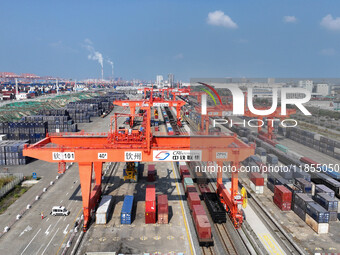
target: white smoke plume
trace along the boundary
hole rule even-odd
[[[85,43],[84,47],[90,52],[88,56],[88,59],[98,61],[101,67],[101,74],[103,80],[103,55],[99,52],[94,49],[92,41],[89,39],[85,39]]]
[[[112,78],[114,78],[114,62],[109,59],[107,59],[107,62],[111,65],[112,71]]]

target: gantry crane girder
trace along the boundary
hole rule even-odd
[[[225,161],[232,162],[236,165],[241,161],[254,154],[255,149],[253,145],[250,146],[237,139],[236,135],[222,136],[151,136],[149,145],[143,141],[130,143],[123,140],[119,141],[109,133],[83,133],[63,133],[51,134],[39,142],[24,148],[22,155],[50,162],[77,162],[79,166],[79,172],[83,203],[84,225],[84,232],[87,229],[91,214],[100,198],[101,194],[101,187],[102,165],[105,162],[135,162],[139,161],[146,162],[156,161],[160,162],[169,161],[214,161],[221,162]],[[219,188],[220,195],[224,197],[229,197],[231,208],[237,209],[237,201],[234,201],[232,194],[224,188]],[[95,171],[95,186],[91,189],[92,171]],[[173,156],[164,160],[161,158],[169,153]],[[220,184],[221,182],[221,171],[218,176]]]
[[[118,100],[113,102],[113,104],[120,106],[126,107],[130,107],[130,111],[131,117],[129,121],[133,123],[134,119],[134,115],[135,113],[136,107],[141,107],[142,109],[146,109],[152,107],[166,106],[169,107],[176,107],[177,120],[179,119],[180,115],[180,111],[181,107],[185,105],[187,103],[181,100],[166,100],[155,98],[157,99],[155,99],[151,97],[150,98],[149,100]],[[130,126],[132,126],[131,124],[130,122]]]

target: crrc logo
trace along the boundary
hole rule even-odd
[[[163,160],[167,159],[170,155],[170,153],[166,151],[162,151],[156,155],[155,158],[159,160]]]

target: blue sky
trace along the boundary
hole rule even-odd
[[[100,1],[36,1],[0,1],[0,32],[0,70],[18,73],[31,73],[81,79],[90,77],[97,78],[101,76],[100,65],[95,58],[95,52],[101,53],[104,60],[104,77],[110,77],[111,67],[106,59],[111,59],[114,63],[116,76],[127,78],[154,79],[158,73],[165,76],[170,72],[175,74],[175,79],[187,81],[192,77],[339,77],[340,65],[340,17],[340,3],[336,1],[321,1],[297,0],[277,1],[273,0],[213,1],[161,1]],[[88,50],[89,43],[93,50]]]

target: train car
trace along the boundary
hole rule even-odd
[[[193,171],[194,181],[198,184],[206,184],[208,183],[208,179],[205,173],[203,172],[197,171]]]
[[[340,181],[340,173],[336,171],[333,169],[327,167],[327,166],[324,165],[319,168],[324,172],[324,173],[328,175],[334,179],[338,181]]]
[[[212,192],[207,184],[198,184],[198,188],[200,192],[202,195],[206,193],[210,193]]]
[[[226,211],[223,205],[219,199],[217,194],[215,192],[211,192],[209,193],[207,192],[203,194],[203,197],[209,212],[211,216],[214,223],[220,223],[218,224],[225,223],[226,223]]]
[[[314,165],[315,168],[319,163],[318,163],[307,157],[301,157],[300,160],[302,162],[309,165]]]

